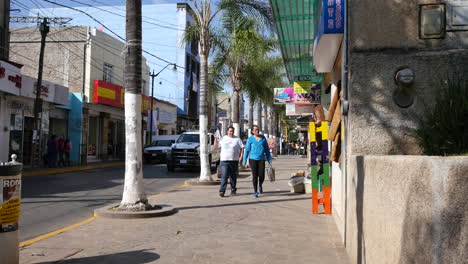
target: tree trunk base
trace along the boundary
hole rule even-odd
[[[148,200],[143,200],[145,201],[139,201],[135,203],[131,204],[120,204],[115,210],[121,211],[125,211],[136,212],[141,211],[152,210],[153,208],[148,202]]]

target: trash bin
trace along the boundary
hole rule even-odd
[[[5,264],[15,264],[19,263],[19,238],[18,233],[20,212],[21,196],[21,182],[22,164],[16,162],[16,155],[12,154],[12,162],[1,162],[0,165],[0,263]]]
[[[312,188],[311,186],[312,182],[311,178],[307,177],[304,178],[305,193],[312,193]]]
[[[288,184],[291,188],[291,192],[296,193],[303,193],[305,192],[304,181],[304,176],[293,176],[289,179]]]

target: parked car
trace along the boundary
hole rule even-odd
[[[174,144],[179,137],[179,135],[162,135],[155,137],[152,143],[144,148],[144,159],[145,163],[151,163],[155,162],[162,163],[167,163],[167,156],[170,152],[172,144]]]
[[[167,167],[168,171],[173,171],[177,168],[193,168],[200,169],[200,157],[199,153],[200,141],[200,136],[198,131],[193,132],[188,132],[182,133],[176,142],[172,147],[169,156],[168,154]],[[220,162],[220,148],[214,148],[214,140],[215,138],[213,133],[209,133],[206,135],[208,138],[208,147],[210,167],[213,169],[216,169]]]

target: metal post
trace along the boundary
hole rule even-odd
[[[154,89],[154,79],[157,75],[154,73],[154,69],[152,75],[150,72],[150,76],[152,79],[151,97],[150,110],[150,138],[149,143],[152,144],[153,138],[153,107]]]
[[[176,71],[177,69],[177,68],[176,64],[172,63],[168,63],[165,67],[162,68],[159,72],[155,74],[153,69],[153,73],[151,75],[151,73],[149,74],[152,79],[151,99],[150,111],[150,145],[152,142],[153,124],[153,107],[154,89],[154,78],[158,76],[161,72],[165,70],[168,66],[173,65],[173,70]]]
[[[8,163],[0,163],[0,263],[5,264],[19,264],[19,235],[18,233],[21,201],[21,180],[22,164],[16,162],[17,155],[13,153],[12,157],[13,161]]]

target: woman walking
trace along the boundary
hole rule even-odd
[[[221,169],[221,181],[220,185],[219,194],[222,197],[224,197],[227,185],[228,177],[230,181],[231,191],[229,196],[235,196],[237,189],[236,187],[239,162],[242,161],[242,153],[243,143],[239,137],[234,136],[234,129],[232,126],[227,128],[227,134],[218,142],[217,138],[215,141],[215,148],[221,147],[220,161]]]
[[[249,163],[252,173],[252,181],[254,189],[253,197],[258,198],[259,192],[263,194],[263,184],[265,176],[265,160],[267,160],[270,164],[272,160],[270,153],[267,141],[264,136],[259,134],[259,128],[255,124],[252,128],[253,135],[247,140],[243,161],[244,166],[247,162],[247,159],[249,159]]]

